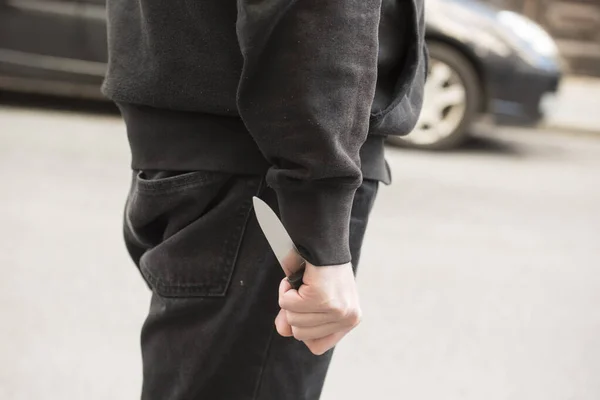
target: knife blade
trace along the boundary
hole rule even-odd
[[[287,231],[278,217],[271,207],[262,200],[254,196],[253,199],[254,208],[260,227],[292,287],[297,290],[302,284],[302,280],[305,266],[305,261],[298,252],[292,240]]]

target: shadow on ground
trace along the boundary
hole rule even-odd
[[[497,156],[520,157],[525,155],[526,151],[518,142],[494,134],[492,127],[490,130],[472,132],[470,137],[461,145],[455,149],[445,150],[423,150],[404,147],[396,147],[391,145],[387,147],[391,151],[429,152],[433,153],[449,155],[472,154],[477,154]]]
[[[462,146],[452,151],[455,153],[483,153],[493,155],[518,156],[524,155],[524,150],[517,142],[494,136],[491,134],[485,133],[487,134],[475,134],[468,139]]]

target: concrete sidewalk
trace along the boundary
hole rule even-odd
[[[600,135],[600,78],[570,76],[566,76],[561,83],[556,99],[556,103],[552,105],[552,112],[547,116],[543,126],[553,130],[557,130],[573,132],[596,133]]]

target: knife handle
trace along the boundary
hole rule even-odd
[[[291,275],[287,277],[287,279],[293,289],[298,290],[303,283],[303,277],[305,269],[304,266],[301,269]]]

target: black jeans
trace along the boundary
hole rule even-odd
[[[134,173],[125,213],[124,235],[128,250],[153,293],[149,313],[142,329],[143,383],[142,400],[314,400],[319,398],[333,351],[316,357],[298,340],[280,337],[275,331],[274,320],[278,312],[278,286],[284,276],[259,227],[251,208],[251,197],[256,194],[277,210],[275,192],[265,186],[263,177],[234,175],[217,172],[198,171],[178,174],[160,172],[138,171]],[[377,181],[365,181],[358,190],[353,204],[350,239],[354,265],[358,263],[365,228],[378,188]]]

